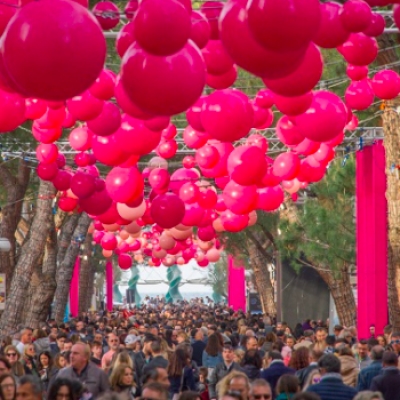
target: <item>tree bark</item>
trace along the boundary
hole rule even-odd
[[[12,333],[20,322],[23,315],[24,301],[29,285],[33,271],[42,256],[45,249],[46,239],[53,223],[52,204],[56,191],[51,182],[40,181],[39,193],[35,213],[29,235],[22,248],[21,253],[12,278],[9,294],[6,300],[6,305],[0,321],[1,332],[4,336]]]
[[[81,262],[80,274],[79,281],[79,313],[87,312],[90,307],[91,303],[91,299],[93,294],[94,288],[94,272],[95,274],[94,266],[92,262],[92,239],[90,235],[87,235],[84,243],[84,247],[83,256]]]
[[[0,181],[7,194],[6,197],[6,203],[2,209],[2,217],[0,227],[0,237],[8,239],[11,246],[10,252],[0,252],[0,272],[6,274],[6,287],[8,293],[11,283],[12,277],[16,263],[16,240],[15,235],[19,221],[21,217],[21,213],[23,202],[30,178],[30,169],[27,162],[21,158],[19,162],[17,174],[14,176],[5,165],[0,165]]]
[[[56,275],[57,287],[55,294],[54,305],[55,318],[58,324],[63,321],[65,310],[67,304],[70,285],[75,261],[79,253],[81,243],[85,240],[91,220],[89,216],[85,213],[81,213],[79,217],[78,222],[73,232],[72,239],[66,248],[66,242],[63,243],[62,251],[57,255],[57,271]]]

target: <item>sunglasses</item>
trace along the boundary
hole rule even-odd
[[[271,399],[273,397],[269,394],[256,394],[258,395],[253,395],[253,398],[256,400],[266,399],[267,400]]]
[[[14,357],[18,355],[15,353],[7,353],[6,356],[10,357]]]

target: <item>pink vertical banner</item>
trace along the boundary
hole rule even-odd
[[[107,300],[106,307],[107,311],[112,311],[113,309],[113,267],[111,261],[107,261],[106,264],[106,294]]]
[[[388,259],[387,248],[388,244],[387,229],[387,203],[386,196],[385,151],[382,141],[378,141],[375,145],[368,146],[357,152],[356,163],[356,245],[357,255],[356,259],[357,267],[357,321],[359,338],[370,338],[370,325],[375,325],[376,334],[382,334],[388,319]]]
[[[230,255],[228,257],[228,305],[236,311],[240,309],[244,311],[246,310],[246,303],[245,280],[245,271],[244,267],[235,265],[234,257]]]
[[[70,313],[72,317],[77,317],[79,313],[79,285],[80,263],[80,259],[77,255],[74,267],[70,285]]]

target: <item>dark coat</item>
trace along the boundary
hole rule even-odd
[[[174,395],[187,390],[194,391],[196,390],[196,385],[193,373],[192,368],[186,366],[184,369],[183,380],[181,376],[169,376],[170,386],[169,391],[172,398]]]
[[[152,369],[158,368],[162,368],[166,369],[168,365],[168,360],[166,360],[163,356],[159,355],[155,357],[151,359],[152,360],[143,366],[142,375],[146,374],[146,372]]]
[[[202,360],[203,352],[206,346],[206,343],[200,340],[196,340],[191,344],[193,351],[192,356],[192,360],[196,362],[196,363],[200,368],[202,365]]]
[[[395,367],[391,367],[382,369],[382,373],[374,378],[373,379],[369,390],[376,391],[380,391],[382,394],[385,400],[400,400],[400,371]]]
[[[357,390],[344,384],[341,378],[337,377],[326,377],[321,379],[321,382],[317,384],[309,386],[306,391],[315,393],[319,395],[322,400],[352,400],[355,396],[357,394]]]
[[[270,384],[273,395],[274,396],[275,391],[277,383],[280,377],[285,374],[289,374],[294,375],[296,371],[293,369],[285,366],[283,362],[284,361],[273,361],[272,364],[261,372],[261,378],[264,379]]]
[[[318,369],[318,365],[316,364],[312,364],[314,365],[310,365],[297,371],[296,372],[295,374],[299,380],[300,386],[302,389],[309,375],[313,370]]]
[[[261,378],[260,377],[260,369],[256,368],[256,366],[252,365],[245,365],[243,366],[242,367],[242,371],[246,374],[250,381]]]
[[[358,377],[358,383],[357,387],[358,391],[369,390],[370,387],[373,379],[381,373],[382,369],[382,365],[381,361],[373,361],[370,365],[362,369],[361,370]]]

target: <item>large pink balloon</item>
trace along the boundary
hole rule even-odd
[[[351,64],[358,66],[363,66],[371,64],[376,58],[378,54],[378,45],[376,39],[368,36],[362,33],[352,33],[349,38],[343,45],[338,48],[338,50],[343,56],[346,61]]]
[[[284,200],[284,193],[280,185],[258,189],[258,199],[256,208],[266,211],[274,211],[278,209]]]
[[[190,169],[180,168],[175,171],[172,174],[170,178],[170,189],[174,194],[178,195],[181,187],[186,183],[190,182],[194,183],[198,181],[199,175],[197,171],[193,169]]]
[[[204,14],[208,21],[210,25],[210,38],[214,40],[219,39],[218,19],[224,4],[223,2],[219,1],[207,1],[201,4],[200,11]]]
[[[68,139],[71,146],[74,150],[80,151],[84,151],[90,149],[92,144],[92,138],[93,134],[92,133],[88,128],[83,126],[84,127],[79,127],[72,130],[69,135]]]
[[[278,110],[284,114],[291,116],[295,116],[304,113],[308,109],[311,104],[313,95],[311,91],[303,95],[292,97],[286,97],[278,95],[274,95],[275,104]]]
[[[101,113],[95,118],[88,121],[87,125],[90,130],[97,135],[102,136],[107,136],[115,132],[119,127],[121,123],[121,115],[118,107],[114,103],[110,102],[105,102],[102,109]]]
[[[384,70],[376,73],[371,82],[372,88],[376,96],[384,100],[389,100],[394,98],[398,96],[400,92],[400,78],[399,74],[392,70]]]
[[[181,222],[185,214],[185,206],[182,200],[178,196],[173,193],[166,193],[156,196],[153,200],[151,206],[151,216],[156,223],[163,228],[168,229],[172,228],[177,225]]]
[[[20,91],[28,96],[51,100],[64,100],[80,94],[90,87],[94,82],[103,68],[106,55],[106,45],[104,37],[99,25],[92,14],[86,9],[74,1],[60,1],[44,0],[38,2],[34,1],[20,8],[4,32],[1,51],[3,56],[5,66],[11,78]]]
[[[226,207],[233,212],[240,215],[247,214],[254,210],[257,202],[257,188],[255,185],[249,186],[243,186],[236,183],[234,181],[230,181],[225,187],[223,191],[223,197]]]
[[[96,191],[95,177],[89,174],[82,172],[78,172],[72,177],[70,185],[71,190],[77,197],[82,198],[86,198],[92,195]]]
[[[80,199],[79,202],[80,207],[89,214],[94,215],[100,215],[107,211],[112,204],[112,200],[109,196],[107,190],[103,190],[94,192],[90,197],[84,199]]]
[[[8,132],[14,130],[25,121],[25,112],[26,110],[25,101],[19,94],[7,92],[0,89],[0,132]]]
[[[249,28],[246,9],[247,0],[239,0],[235,1],[228,1],[225,5],[220,17],[220,34],[221,40],[226,50],[238,66],[258,76],[272,79],[281,77],[294,71],[300,64],[305,52],[305,47],[289,51],[274,51],[268,50],[255,40]]]
[[[116,202],[124,203],[127,202],[132,201],[139,197],[143,193],[144,185],[143,178],[139,171],[136,167],[124,168],[116,167],[111,170],[108,174],[106,180],[106,188],[111,198]]]
[[[112,135],[105,137],[93,135],[92,142],[92,147],[93,153],[97,160],[106,165],[111,166],[116,166],[128,160],[129,156],[129,153],[126,153],[121,150],[118,142],[115,135]]]
[[[266,86],[274,92],[280,95],[289,97],[294,96],[300,96],[305,94],[312,90],[321,78],[323,70],[323,59],[318,47],[311,43],[306,52],[305,56],[300,65],[295,71],[279,79],[270,79],[264,78],[263,80]]]
[[[253,146],[239,146],[230,153],[227,164],[228,171],[232,180],[241,185],[247,186],[257,184],[262,180],[267,168],[267,163],[265,158],[265,154],[259,147]]]
[[[106,250],[114,250],[117,246],[118,243],[116,238],[114,234],[112,233],[105,233],[101,241],[101,246]]]
[[[211,145],[207,145],[202,147],[196,151],[196,156],[195,156],[197,164],[201,167],[206,168],[211,168],[215,166],[219,160],[219,153],[217,149],[213,146]]]
[[[126,270],[130,269],[130,268],[132,265],[132,257],[128,254],[123,253],[118,256],[118,264],[121,269]]]
[[[283,116],[277,123],[276,128],[276,134],[280,141],[288,146],[298,145],[300,143],[304,140],[304,136],[299,130],[291,121],[287,116]]]
[[[215,166],[211,168],[204,168],[200,167],[203,176],[210,178],[219,178],[224,177],[228,175],[227,166],[227,161],[229,154],[233,151],[234,147],[231,143],[220,143],[216,141],[209,143],[218,150],[219,156],[219,160]]]
[[[319,0],[250,0],[248,7],[248,16],[249,26],[255,38],[266,48],[277,51],[296,50],[307,45],[312,40],[318,29],[320,22],[320,7]]]
[[[191,30],[191,21],[189,13],[179,0],[147,0],[141,3],[134,19],[134,35],[139,45],[146,51],[151,54],[162,56],[171,55],[177,52],[183,48],[189,38]]]
[[[277,156],[273,164],[273,174],[278,177],[284,180],[290,180],[296,177],[298,173],[300,166],[300,160],[296,153],[288,152],[287,153],[283,153]]]
[[[309,109],[303,114],[296,117],[296,124],[300,131],[308,139],[318,142],[324,142],[332,139],[340,133],[342,132],[347,122],[347,109],[340,97],[333,93],[326,91],[319,91],[314,93],[313,101]]]
[[[39,163],[38,167],[37,168],[37,175],[43,180],[47,181],[51,181],[57,176],[58,172],[58,168],[57,164],[55,162],[51,163]]]
[[[100,115],[102,111],[104,102],[101,100],[95,97],[88,91],[87,91],[82,94],[74,97],[71,99],[67,100],[68,109],[71,114],[76,120],[87,121],[95,118]]]
[[[210,40],[207,44],[202,50],[202,54],[204,58],[206,64],[207,72],[213,75],[221,75],[226,73],[233,68],[233,61],[227,53],[224,48],[220,40]]]
[[[155,168],[151,170],[151,171],[148,178],[148,181],[150,185],[153,189],[160,189],[167,188],[169,184],[170,180],[170,178],[169,174],[167,170],[162,168]]]
[[[194,149],[198,149],[205,145],[210,137],[209,137],[208,133],[198,131],[191,126],[190,125],[185,128],[185,129],[183,133],[183,139],[185,143],[189,148]]]
[[[110,1],[102,0],[93,7],[92,11],[96,18],[99,23],[104,30],[108,30],[112,29],[118,25],[120,17],[119,9],[117,5]]]
[[[368,28],[371,22],[372,18],[372,12],[370,7],[367,3],[362,0],[348,0],[344,5],[342,11],[340,15],[340,19],[344,27],[347,31],[355,33],[363,31]]]
[[[205,85],[206,73],[205,63],[199,50],[190,40],[179,52],[167,57],[160,57],[151,55],[139,47],[135,42],[124,55],[121,66],[121,80],[126,93],[137,106],[147,112],[157,115],[174,115],[182,112],[194,104],[201,94]]]
[[[360,111],[369,108],[373,102],[374,98],[374,93],[367,78],[363,80],[357,81],[351,83],[346,90],[345,94],[345,98],[346,104],[349,108]]]
[[[201,12],[197,11],[192,11],[191,16],[191,28],[190,39],[201,49],[205,47],[210,38],[211,32],[210,24],[206,18]]]
[[[230,142],[241,139],[248,134],[252,126],[254,112],[251,104],[247,96],[243,93],[234,89],[224,89],[226,90],[217,91],[208,96],[205,100],[201,117],[202,123],[206,131],[215,139],[225,142]]]
[[[220,214],[221,224],[222,222],[223,227],[226,231],[233,232],[238,232],[246,228],[248,224],[249,220],[249,218],[248,214],[242,215],[238,215],[234,213],[230,210],[226,210]]]
[[[314,43],[323,48],[335,48],[343,44],[349,38],[349,32],[344,28],[340,19],[340,14],[342,10],[342,5],[334,1],[329,1],[320,5],[321,11],[321,21],[317,33],[313,39]]]

